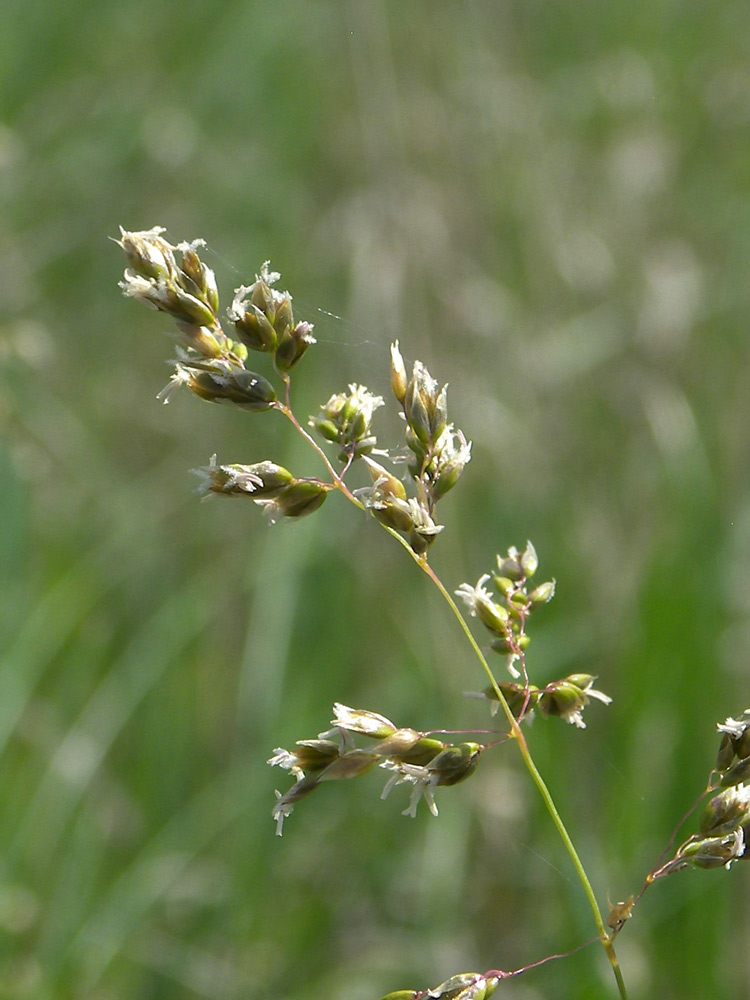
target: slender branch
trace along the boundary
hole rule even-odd
[[[324,463],[334,482],[336,487],[346,496],[348,500],[363,511],[365,506],[349,489],[342,478],[351,463],[348,462],[342,473],[337,473],[325,452],[298,421],[290,405],[290,377],[285,374],[284,379],[286,390],[286,404],[277,403],[276,408],[292,423],[295,428],[317,453]]]

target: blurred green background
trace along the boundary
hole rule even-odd
[[[272,750],[324,730],[336,699],[420,728],[487,726],[486,709],[460,694],[484,686],[475,661],[430,584],[376,526],[334,497],[316,517],[269,529],[253,504],[196,501],[189,469],[208,461],[278,460],[303,476],[321,468],[278,418],[205,405],[186,392],[165,409],[153,397],[168,379],[170,321],[120,297],[121,252],[107,237],[164,224],[172,241],[204,236],[225,304],[269,257],[319,338],[295,377],[299,417],[354,380],[387,396],[389,340],[450,384],[451,417],[474,442],[473,462],[440,511],[446,527],[431,560],[450,590],[492,568],[494,554],[532,538],[559,595],[534,621],[529,667],[537,683],[574,670],[594,673],[615,703],[589,708],[585,733],[549,720],[531,729],[531,744],[605,903],[636,892],[705,782],[717,751],[716,722],[747,708],[750,635],[750,371],[747,334],[750,236],[750,41],[745,0],[568,0],[276,0],[4,2],[0,11],[0,421],[0,998],[46,1000],[372,1000],[397,987],[424,988],[465,969],[515,968],[587,940],[593,925],[566,858],[512,748],[488,753],[473,780],[439,795],[440,817],[402,818],[403,788],[381,804],[378,776],[327,787],[298,807],[279,840],[270,817],[274,789],[289,782],[264,764]],[[686,872],[652,888],[617,944],[633,997],[750,996],[748,870],[740,863],[732,871]],[[601,950],[593,948],[502,985],[503,998],[615,996]],[[380,421],[384,444],[398,441],[392,411]]]

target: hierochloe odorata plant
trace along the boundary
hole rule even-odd
[[[530,619],[554,597],[555,581],[533,582],[539,563],[532,542],[498,556],[493,570],[454,590],[469,612],[491,633],[490,650],[499,654],[510,679],[498,679],[452,596],[429,564],[428,552],[444,529],[437,519],[437,503],[457,484],[471,458],[471,443],[448,420],[447,392],[418,360],[408,372],[397,343],[391,345],[390,370],[392,391],[403,418],[405,449],[391,452],[379,446],[372,426],[373,414],[385,401],[355,382],[330,397],[307,423],[322,444],[300,423],[291,406],[292,373],[314,341],[312,324],[294,319],[291,295],[275,288],[280,276],[264,264],[252,285],[237,288],[223,327],[214,272],[200,259],[201,239],[172,246],[159,227],[143,232],[121,232],[119,243],[129,263],[120,286],[125,294],[173,317],[182,338],[170,383],[158,396],[166,404],[183,385],[205,400],[229,404],[252,412],[277,411],[318,453],[326,478],[298,477],[272,460],[253,460],[251,464],[227,464],[214,458],[197,472],[203,496],[245,497],[264,509],[271,521],[312,515],[334,491],[379,522],[438,589],[458,623],[485,677],[485,688],[475,696],[488,701],[492,715],[502,710],[508,730],[488,742],[439,740],[445,729],[422,732],[393,722],[376,712],[334,704],[330,727],[312,739],[300,739],[292,750],[277,748],[268,762],[290,772],[294,784],[278,796],[272,811],[278,835],[297,804],[328,781],[356,778],[379,766],[387,772],[382,798],[400,784],[411,790],[404,814],[414,817],[421,800],[437,816],[436,791],[469,779],[487,752],[514,743],[568,852],[592,912],[596,934],[575,951],[599,941],[607,953],[621,999],[628,995],[615,951],[615,940],[647,887],[685,868],[729,868],[735,860],[746,858],[745,843],[750,825],[750,709],[720,725],[721,743],[716,767],[694,809],[708,795],[698,830],[647,876],[639,893],[601,910],[588,877],[552,797],[533,760],[522,726],[535,714],[557,718],[584,730],[583,712],[592,698],[609,705],[610,698],[594,687],[594,676],[577,672],[540,687],[531,682],[526,662]],[[556,953],[519,969],[456,974],[433,989],[405,989],[391,993],[383,1000],[485,1000],[502,982],[564,955]],[[281,399],[271,381],[246,366],[250,351],[269,356],[263,361],[282,388]],[[356,464],[364,484],[352,489],[346,480]]]

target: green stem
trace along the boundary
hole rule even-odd
[[[538,790],[571,859],[592,911],[600,939],[610,961],[622,1000],[627,1000],[627,993],[615,951],[613,937],[607,930],[592,887],[582,862],[560,815],[549,790],[534,762],[524,735],[506,700],[488,663],[455,601],[430,566],[425,555],[417,555],[406,540],[396,531],[386,525],[380,525],[403,547],[418,566],[433,582],[454,614],[488,679],[509,723],[512,735],[518,746],[525,764]],[[287,404],[276,404],[281,411],[322,458],[338,489],[357,507],[364,510],[364,504],[355,497],[334,469],[324,451],[302,427],[292,412],[289,399],[289,380],[286,376]]]
[[[600,938],[610,961],[622,1000],[627,1000],[627,994],[612,938],[607,930],[592,887],[582,862],[555,804],[551,794],[533,759],[524,735],[503,694],[486,659],[453,598],[424,558],[418,557],[412,553],[418,565],[431,579],[453,612],[478,659],[506,716],[526,766],[542,798],[546,808],[567,850],[591,908]]]

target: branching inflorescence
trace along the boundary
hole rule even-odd
[[[122,231],[119,243],[129,262],[121,284],[124,294],[172,317],[182,337],[170,382],[158,397],[166,404],[183,385],[206,401],[228,404],[253,412],[276,411],[286,418],[318,454],[327,478],[298,477],[275,461],[262,460],[247,464],[222,464],[213,456],[208,465],[196,470],[201,496],[245,497],[264,508],[272,522],[311,515],[322,506],[331,492],[337,492],[378,521],[431,579],[457,619],[489,683],[476,697],[489,701],[492,715],[503,709],[509,731],[491,742],[446,742],[436,737],[446,730],[427,732],[397,725],[378,713],[335,704],[331,727],[313,739],[299,740],[291,751],[277,747],[268,763],[289,771],[296,781],[277,801],[272,811],[278,835],[295,805],[326,782],[360,777],[378,766],[389,772],[382,798],[397,784],[412,789],[405,814],[413,817],[422,798],[436,817],[435,791],[469,779],[486,750],[514,741],[571,858],[593,913],[597,937],[607,951],[621,998],[627,996],[613,942],[648,886],[684,868],[729,868],[733,861],[748,856],[745,847],[750,822],[750,711],[719,726],[722,738],[717,765],[701,798],[714,792],[702,814],[700,829],[649,875],[638,897],[610,906],[606,924],[578,854],[529,751],[522,726],[534,713],[585,728],[582,712],[592,698],[608,705],[612,699],[595,688],[595,676],[578,672],[540,686],[531,683],[526,664],[529,618],[554,597],[555,581],[532,584],[539,562],[532,542],[497,557],[496,570],[454,591],[492,636],[488,649],[502,656],[511,680],[498,680],[451,595],[428,563],[428,551],[444,528],[436,519],[437,504],[457,483],[471,458],[471,443],[448,421],[446,385],[440,386],[418,360],[409,375],[397,342],[391,346],[390,382],[404,425],[404,449],[380,449],[371,422],[384,400],[359,383],[331,396],[307,423],[322,445],[299,422],[290,405],[291,374],[314,341],[312,324],[294,319],[291,295],[274,288],[280,277],[265,262],[252,285],[238,287],[226,313],[229,335],[222,325],[215,274],[200,258],[201,240],[171,245],[160,227],[141,232]],[[433,989],[396,991],[383,1000],[485,1000],[503,981],[564,955],[552,955],[516,971],[458,974]],[[246,367],[250,352],[267,354],[272,371],[284,386],[282,400],[270,379]],[[357,462],[364,471],[365,484],[352,490],[345,479]],[[333,444],[333,460],[325,449]]]

